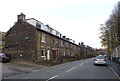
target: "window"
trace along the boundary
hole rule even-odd
[[[36,27],[41,28],[41,24],[37,23],[36,22]]]
[[[63,47],[63,41],[61,39],[61,47]]]
[[[46,54],[46,50],[47,49],[43,48],[41,50],[41,56],[43,57],[44,56],[45,58]]]
[[[25,40],[28,40],[29,38],[30,37],[25,37]]]
[[[54,46],[57,42],[54,38],[53,40],[53,44]]]
[[[41,42],[45,42],[45,38],[46,36],[43,32],[42,34],[42,38]]]
[[[64,50],[64,57],[66,55]]]
[[[48,30],[51,34],[52,32],[52,28],[48,27]]]

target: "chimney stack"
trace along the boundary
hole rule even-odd
[[[22,12],[19,16],[18,14],[18,22],[21,22],[25,20],[25,16]]]

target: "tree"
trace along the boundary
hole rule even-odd
[[[111,15],[110,15],[108,20],[106,21],[104,25],[102,25],[101,29],[100,27],[101,33],[100,31],[101,35],[100,37],[102,45],[103,46],[108,48],[108,52],[112,51],[110,50],[114,48],[119,44],[120,44],[120,2],[118,2],[118,3],[115,7]]]

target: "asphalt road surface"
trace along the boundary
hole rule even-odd
[[[118,79],[117,78],[114,74],[110,69],[108,66],[94,66],[93,58],[88,58],[90,59],[87,59],[76,61],[71,62],[58,65],[52,67],[48,67],[38,70],[34,70],[30,73],[25,73],[27,74],[18,75],[13,77],[5,78],[8,79],[40,79],[38,80],[43,79],[46,81],[52,81],[52,80],[54,81],[56,79],[112,79],[110,80],[114,79]]]
[[[33,70],[40,69],[45,67],[47,66],[38,65],[34,64],[30,64],[26,63],[28,64],[21,63],[17,63],[9,62],[11,63],[7,62],[9,63],[0,63],[1,65],[0,70],[2,70],[1,74],[2,76],[2,78],[12,77],[13,76],[27,73],[32,71]]]

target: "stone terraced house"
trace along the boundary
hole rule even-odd
[[[84,57],[85,59],[86,55],[92,56],[93,54],[93,50],[92,48],[90,49],[91,51],[85,55],[84,50],[88,49],[85,47],[84,48],[79,44],[80,45],[75,44],[75,41],[71,39],[67,38],[65,37],[67,36],[61,36],[63,35],[59,32],[50,27],[48,26],[50,25],[45,25],[39,21],[33,18],[27,19],[25,19],[25,15],[21,13],[22,14],[18,15],[18,20],[14,25],[14,26],[7,31],[5,38],[5,51],[6,53],[10,53],[12,55],[12,59],[14,60],[23,61],[40,62],[46,61],[50,62],[55,61],[60,62],[64,61],[64,57],[75,57],[75,56],[79,58],[80,59]],[[83,49],[83,53],[82,51]]]

